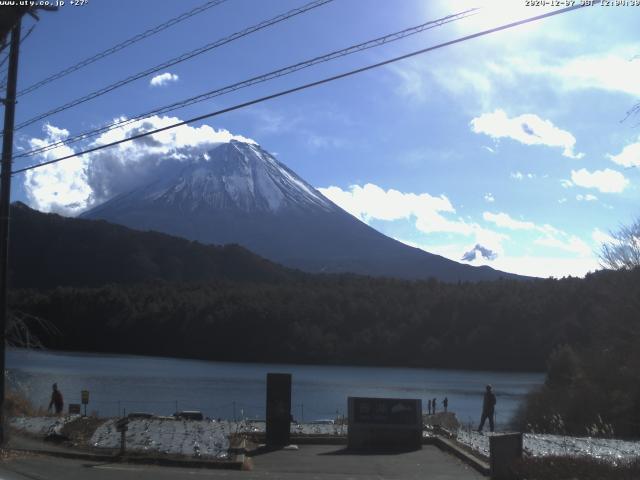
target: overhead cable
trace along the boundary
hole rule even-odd
[[[348,77],[442,48],[518,26],[579,9],[584,8],[587,4],[580,4],[506,24],[418,50],[380,62],[372,64],[319,80],[288,89],[229,107],[211,112],[163,127],[135,135],[116,141],[101,145],[55,159],[12,171],[12,175],[39,168],[98,151],[142,138],[185,125],[193,123],[280,97]]]
[[[472,9],[431,21],[371,40],[301,62],[245,80],[200,94],[126,119],[122,119],[97,129],[86,131],[75,136],[46,145],[14,156],[15,159],[45,152],[63,145],[68,145],[135,122],[151,116],[163,114],[239,90],[257,84],[287,75],[312,66],[399,40],[426,30],[468,17],[474,14],[477,9]]]
[[[288,19],[331,2],[335,0],[315,0],[301,7],[296,8],[272,18],[264,21],[228,36],[220,39],[150,68],[135,74],[55,108],[20,123],[14,127],[14,131],[25,127],[50,116],[61,112],[96,98],[144,77],[148,76],[197,56],[263,29],[284,21]]]
[[[175,25],[185,20],[223,3],[228,0],[210,0],[203,4],[165,22],[136,35],[118,44],[82,60],[71,66],[51,75],[24,89],[19,91],[17,96],[21,96],[32,92],[54,81],[64,77],[72,73],[104,58]]]

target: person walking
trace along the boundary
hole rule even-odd
[[[47,409],[50,411],[53,405],[55,407],[55,411],[57,415],[61,415],[64,406],[63,397],[60,391],[58,390],[57,383],[54,383],[52,387],[53,391],[52,392],[50,403]]]
[[[433,413],[435,416],[436,412],[436,398],[433,398],[432,401],[432,407]]]
[[[492,385],[487,385],[484,395],[483,402],[481,421],[477,432],[482,432],[485,422],[488,418],[489,422],[490,431],[494,433],[494,414],[496,401],[496,397],[492,390]]]
[[[446,396],[443,401],[443,405],[444,411],[446,414],[448,410],[448,399]]]
[[[428,415],[431,415],[432,411],[431,399],[429,399],[428,402]]]

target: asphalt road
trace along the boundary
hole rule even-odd
[[[41,455],[19,455],[0,463],[0,480],[105,480],[110,479],[128,480],[221,478],[255,480],[274,479],[296,479],[305,480],[328,479],[351,479],[408,480],[428,478],[432,480],[478,480],[484,477],[455,458],[432,446],[426,446],[420,451],[399,454],[359,455],[345,453],[339,446],[326,446],[306,445],[297,450],[283,450],[257,455],[252,458],[253,466],[252,471],[236,471],[148,466],[118,463],[100,463],[78,460],[71,460]]]

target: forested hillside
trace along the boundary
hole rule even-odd
[[[219,279],[239,281],[254,281],[275,282],[295,279],[301,274],[264,259],[237,245],[211,246],[155,232],[141,232],[102,221],[83,220],[38,212],[19,202],[12,205],[12,223],[10,233],[10,288],[50,288],[60,286],[98,286],[110,283],[124,284],[159,280],[174,281],[209,281]]]
[[[547,357],[559,345],[572,345],[576,348],[619,349],[640,337],[636,327],[640,312],[640,271],[600,272],[583,279],[548,280],[531,282],[508,281],[450,284],[435,281],[411,282],[344,275],[310,276],[295,281],[276,283],[215,282],[203,284],[158,283],[134,285],[111,285],[94,288],[59,288],[47,291],[14,291],[11,298],[13,308],[49,320],[60,330],[60,334],[45,339],[50,348],[75,350],[179,356],[219,360],[292,362],[518,370],[545,370]]]

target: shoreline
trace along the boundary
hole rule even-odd
[[[401,370],[438,371],[465,372],[472,372],[478,374],[486,373],[488,375],[503,374],[545,375],[546,371],[520,370],[498,370],[476,369],[472,367],[463,368],[434,366],[430,367],[369,364],[354,364],[348,363],[344,364],[330,363],[306,363],[260,362],[233,360],[212,360],[193,357],[179,357],[107,352],[94,352],[67,350],[41,349],[34,349],[11,347],[7,347],[8,355],[12,352],[23,353],[35,352],[58,356],[63,356],[97,358],[107,358],[154,359],[165,361],[191,362],[226,365],[236,365],[285,367],[293,367],[297,366],[327,368],[349,368]]]

